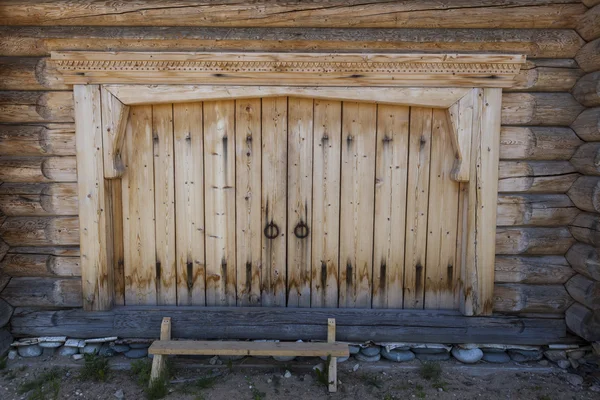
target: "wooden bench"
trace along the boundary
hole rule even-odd
[[[171,317],[165,317],[162,322],[160,340],[153,342],[149,349],[149,353],[154,355],[152,367],[150,384],[160,377],[164,370],[165,364],[165,355],[216,355],[239,356],[329,356],[328,374],[329,392],[337,392],[337,357],[349,357],[348,345],[335,342],[335,318],[328,319],[328,337],[326,343],[299,342],[258,342],[236,341],[215,341],[171,340]]]

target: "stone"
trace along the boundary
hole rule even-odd
[[[507,351],[512,360],[516,362],[521,362],[538,361],[542,359],[543,355],[542,351],[538,350],[526,350],[512,349]]]
[[[580,365],[578,361],[569,357],[568,360],[572,368],[577,369],[579,366]]]
[[[43,356],[46,357],[50,357],[54,356],[55,352],[56,352],[56,348],[52,348],[46,347],[47,348],[42,348],[43,352]]]
[[[60,356],[71,356],[78,353],[78,348],[76,347],[72,347],[64,346],[60,348],[59,347],[58,354]]]
[[[73,354],[72,357],[74,360],[80,360],[84,358],[84,356],[85,355],[77,353],[79,354]]]
[[[573,350],[567,352],[568,358],[576,360],[579,360],[584,357],[586,353],[585,350]]]
[[[575,386],[579,386],[583,384],[584,379],[580,375],[574,374],[567,374],[566,377],[567,382],[572,385]]]
[[[124,393],[122,389],[119,389],[112,395],[116,398],[120,400],[122,400],[124,397]]]
[[[543,359],[539,361],[538,364],[545,367],[549,365],[549,361],[545,359]]]
[[[416,354],[442,354],[447,353],[449,352],[445,349],[441,348],[414,348],[410,349]]]
[[[594,355],[599,356],[600,356],[600,342],[594,342],[590,345],[592,345],[592,347]]]
[[[19,356],[24,357],[37,357],[41,355],[43,350],[39,345],[35,344],[33,345],[25,346],[21,346],[17,347]]]
[[[98,354],[102,345],[101,343],[89,343],[91,344],[86,344],[81,351],[82,354]]]
[[[102,344],[98,353],[101,356],[107,357],[111,357],[115,355],[116,353],[116,351],[106,342],[102,343]]]
[[[557,364],[560,368],[565,369],[569,368],[571,364],[570,363],[568,360],[559,360],[558,359]]]
[[[381,342],[379,343],[375,343],[377,344],[388,351],[396,350],[400,350],[405,351],[410,350],[410,346],[408,343],[388,342]]]
[[[68,339],[65,343],[64,345],[68,347],[76,347],[81,348],[85,347],[85,340],[81,339]]]
[[[476,363],[483,358],[483,352],[478,348],[465,349],[456,347],[452,348],[452,355],[459,361],[466,364],[472,364]]]
[[[40,341],[36,338],[30,338],[26,339],[21,339],[12,343],[11,345],[12,347],[27,346],[28,346],[40,343],[38,342]]]
[[[147,348],[137,349],[133,348],[127,352],[123,354],[128,358],[132,359],[136,359],[143,358],[147,356],[148,352]]]
[[[425,353],[421,353],[415,354],[416,358],[422,361],[446,361],[450,359],[450,355],[447,351],[442,353],[433,354]]]
[[[89,339],[85,339],[85,343],[87,344],[92,343],[98,343],[113,342],[117,340],[119,338],[115,336],[112,337],[96,338]]]
[[[361,347],[356,345],[349,345],[349,351],[350,355],[353,355],[359,353],[361,349]]]
[[[506,353],[506,350],[498,348],[494,348],[482,347],[481,349],[484,353]]]
[[[428,351],[421,351],[426,349],[433,350],[438,350],[438,352],[441,352],[441,350],[448,352],[452,349],[452,346],[444,345],[445,344],[425,343],[414,343],[410,344],[410,349],[415,353],[421,350],[420,352],[424,354],[424,353],[428,353]],[[433,352],[429,352],[430,354]]]
[[[39,337],[38,340],[39,343],[50,342],[59,342],[64,343],[67,339],[67,337],[65,336],[53,336],[49,337]]]
[[[483,352],[482,360],[491,363],[507,363],[511,361],[510,357],[507,353],[503,351],[504,352]]]
[[[369,356],[365,355],[361,352],[358,353],[353,356],[359,361],[368,362],[376,362],[380,360],[381,356],[379,353],[373,356]]]
[[[358,363],[354,365],[352,369],[354,373],[355,372],[359,369],[359,367],[360,365]]]
[[[337,357],[337,363],[341,363],[346,361],[350,358],[348,357]],[[328,359],[328,356],[320,356],[321,359],[325,361]]]
[[[454,346],[455,348],[457,347],[461,349],[467,349],[467,350],[479,348],[479,345],[471,343],[466,343],[468,344],[459,344]]]
[[[549,350],[544,352],[544,356],[551,361],[556,363],[560,360],[565,360],[567,359],[566,352],[563,350]]]
[[[238,355],[224,355],[219,358],[225,361],[236,361],[241,360],[245,357],[244,356]]]
[[[8,353],[11,347],[11,343],[13,342],[13,338],[8,329],[0,329],[0,357],[2,357],[7,353]]]
[[[297,357],[293,356],[273,356],[273,359],[280,362],[287,362],[292,361]]]
[[[577,349],[579,346],[577,344],[550,344],[546,346],[550,350],[558,350]]]
[[[284,378],[291,378],[292,376],[291,372],[288,370],[286,370],[284,374]]]
[[[370,347],[365,347],[360,350],[360,353],[368,357],[372,357],[377,355],[380,353],[381,349],[379,346],[368,346]]]
[[[40,347],[45,348],[57,348],[62,346],[64,342],[40,342],[39,345]]]
[[[110,344],[110,347],[117,353],[123,353],[128,351],[131,349],[129,345],[123,344]]]
[[[209,363],[211,365],[216,365],[219,360],[219,356],[212,356],[214,357],[210,358]]]
[[[15,350],[10,350],[8,353],[8,358],[9,360],[13,360],[17,358],[18,352]]]
[[[391,351],[387,351],[386,349],[382,348],[381,352],[381,356],[386,359],[391,361],[398,362],[404,362],[413,360],[415,358],[415,354],[413,352],[406,350],[399,350],[395,349]]]
[[[595,392],[600,392],[600,384],[594,384],[589,387],[589,390]]]
[[[131,343],[129,345],[131,349],[146,349],[151,345],[148,343]]]

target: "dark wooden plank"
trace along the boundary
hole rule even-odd
[[[457,343],[474,342],[478,343],[543,344],[558,342],[567,335],[564,319],[536,318],[522,318],[501,316],[485,317],[466,317],[455,311],[417,310],[331,309],[279,309],[195,307],[119,307],[107,312],[84,312],[80,309],[62,310],[45,310],[26,308],[17,308],[11,321],[13,336],[28,336],[61,334],[76,337],[92,337],[115,335],[122,337],[159,337],[162,317],[168,316],[172,318],[173,337],[183,339],[265,339],[296,340],[325,339],[327,332],[327,318],[336,318],[337,341],[407,341]]]

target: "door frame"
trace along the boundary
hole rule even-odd
[[[260,97],[291,96],[428,107],[445,109],[455,157],[452,179],[460,182],[459,213],[459,233],[457,243],[457,264],[461,267],[460,292],[460,311],[465,315],[492,315],[493,304],[496,213],[502,88],[511,86],[525,59],[522,55],[492,54],[347,54],[325,53],[243,53],[53,52],[51,61],[64,83],[74,85],[82,285],[84,310],[111,310],[115,297],[114,254],[117,231],[113,223],[113,191],[124,170],[121,154],[130,105],[186,102]]]

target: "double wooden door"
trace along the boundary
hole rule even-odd
[[[457,308],[459,272],[457,254],[459,184],[449,178],[454,158],[444,110],[290,97],[275,97],[131,107],[123,154],[126,167],[120,186],[122,205],[116,207],[116,226],[121,224],[123,243],[115,247],[123,260],[116,275],[117,298],[124,304],[242,306],[418,308]]]

